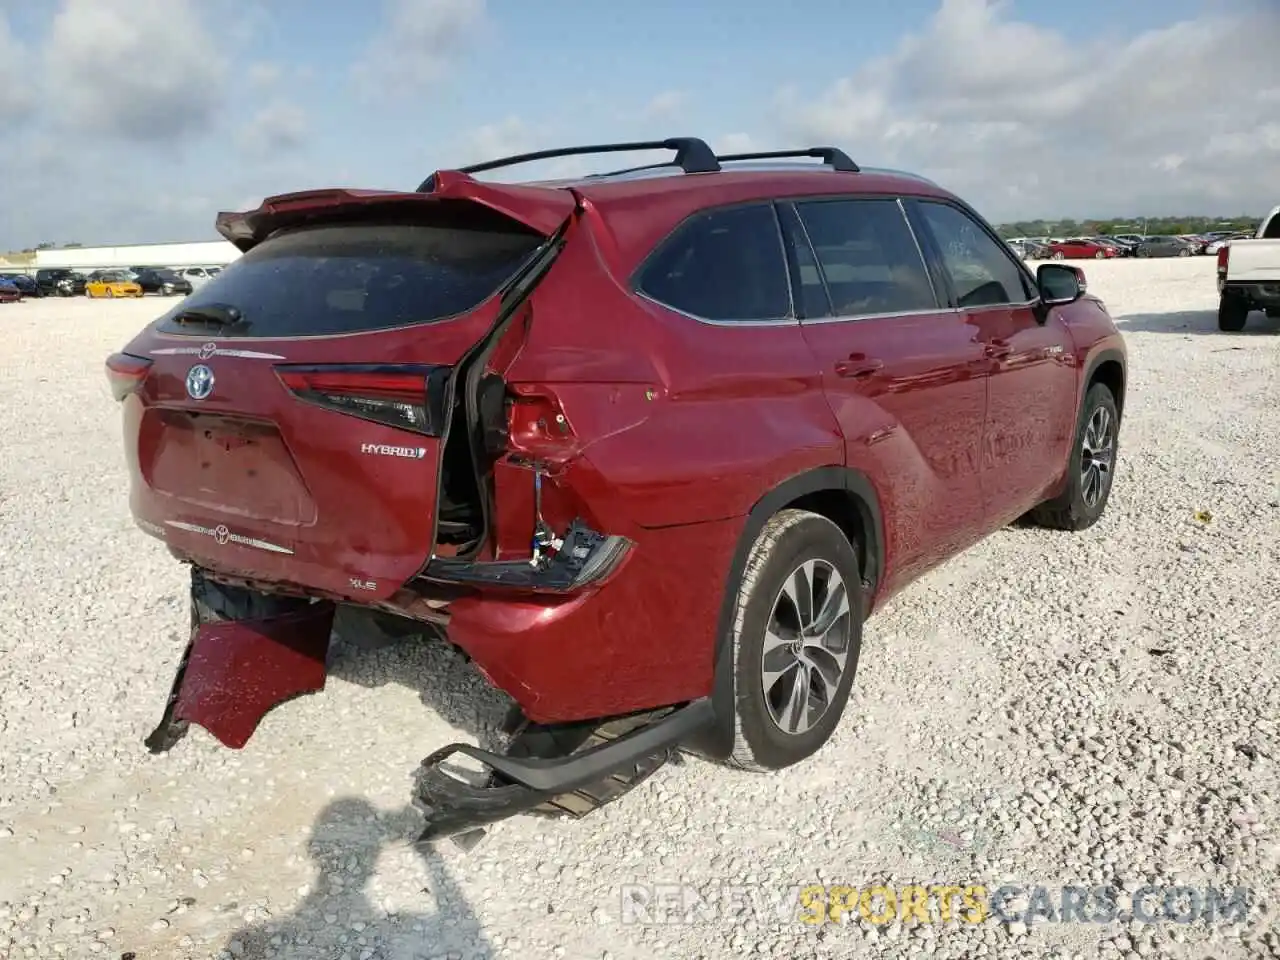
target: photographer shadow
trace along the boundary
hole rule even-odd
[[[370,960],[416,960],[439,956],[456,956],[473,960],[487,960],[495,955],[480,922],[437,851],[425,845],[417,847],[429,878],[422,892],[435,911],[391,914],[372,901],[367,889],[382,848],[412,836],[420,829],[420,818],[411,808],[391,817],[380,816],[374,806],[359,798],[343,798],[329,803],[317,819],[307,844],[319,875],[305,899],[292,914],[242,928],[228,937],[223,952],[239,960],[330,960],[337,957],[366,958]]]

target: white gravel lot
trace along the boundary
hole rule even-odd
[[[1280,957],[1280,776],[1280,322],[1255,317],[1239,336],[1216,331],[1213,258],[1086,264],[1092,285],[1121,322],[1131,351],[1131,377],[1116,485],[1105,521],[1082,536],[1010,528],[925,578],[870,623],[853,701],[833,742],[812,761],[777,776],[737,773],[695,759],[669,766],[629,796],[580,823],[512,819],[466,855],[448,843],[425,855],[408,845],[418,823],[406,804],[413,767],[437,745],[494,727],[504,702],[438,644],[345,653],[325,691],[271,713],[245,751],[226,751],[196,728],[169,756],[149,757],[140,741],[157,719],[186,630],[185,571],[129,521],[118,409],[108,394],[101,361],[163,307],[161,302],[36,301],[0,307],[0,562],[5,576],[0,635],[0,957],[262,958],[559,957],[909,957]],[[703,915],[695,925],[622,923],[622,886],[679,882],[710,898],[719,884],[749,884],[764,902],[813,881],[837,884],[1124,884],[1130,892],[1145,882],[1251,887],[1257,896],[1243,924],[971,923],[808,925],[764,911],[745,919]]]

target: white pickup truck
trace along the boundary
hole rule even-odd
[[[1234,332],[1242,330],[1251,311],[1262,310],[1269,318],[1280,318],[1280,206],[1276,206],[1262,222],[1254,238],[1233,240],[1219,248],[1217,256],[1217,283],[1220,299],[1218,321],[1220,330]]]

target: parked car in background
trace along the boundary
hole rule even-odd
[[[60,296],[65,297],[82,295],[85,291],[86,277],[80,273],[64,268],[48,268],[37,270],[36,281],[41,296]]]
[[[193,290],[199,288],[205,284],[216,275],[216,268],[208,268],[197,266],[195,267],[188,267],[180,269],[176,273],[191,284]]]
[[[926,572],[1023,516],[1052,529],[1083,531],[1103,516],[1114,476],[1126,381],[1126,345],[1076,267],[1046,262],[1033,274],[968,204],[924,178],[866,171],[836,148],[803,148],[782,164],[777,154],[717,156],[703,140],[549,150],[539,156],[665,148],[677,152],[669,166],[530,185],[470,175],[531,160],[517,156],[432,175],[412,193],[314,189],[219,217],[219,232],[244,253],[235,266],[155,320],[106,362],[114,395],[121,401],[137,526],[190,566],[191,630],[150,749],[170,750],[194,723],[239,749],[274,703],[322,687],[336,604],[401,618],[409,633],[432,621],[514,702],[505,756],[454,743],[425,759],[414,786],[433,840],[535,808],[590,812],[654,771],[674,746],[700,740],[701,752],[753,771],[784,769],[818,752],[836,728],[855,680],[864,618]],[[494,770],[487,784],[465,785],[449,773],[459,751]]]
[[[34,278],[26,274],[0,274],[0,280],[6,281],[13,284],[19,291],[23,297],[40,297],[39,287]]]
[[[1206,248],[1206,253],[1216,255],[1222,247],[1237,239],[1252,239],[1255,235],[1250,232],[1237,232],[1218,236],[1209,243]]]
[[[1187,257],[1193,255],[1193,247],[1185,241],[1176,236],[1148,236],[1135,247],[1135,255],[1140,258],[1169,257]]]
[[[91,298],[143,297],[143,288],[130,277],[129,271],[120,269],[93,271],[85,283],[85,295]]]
[[[1049,258],[1049,251],[1046,244],[1028,238],[1021,238],[1009,241],[1009,245],[1022,260],[1040,260]]]
[[[16,302],[22,298],[22,293],[14,282],[10,280],[0,277],[0,303],[5,303]]]
[[[1111,259],[1120,255],[1116,247],[1087,238],[1069,238],[1064,240],[1057,241],[1048,245],[1049,258],[1056,260],[1073,259]]]
[[[1204,255],[1209,241],[1207,238],[1197,235],[1179,235],[1178,238],[1188,245],[1191,251],[1192,255]]]
[[[1107,240],[1118,247],[1121,252],[1122,256],[1129,257],[1134,256],[1135,247],[1138,241],[1125,236],[1107,236],[1101,239]]]
[[[133,279],[142,289],[144,293],[153,293],[166,296],[179,295],[185,296],[191,294],[194,288],[189,280],[175,272],[166,268],[142,268],[134,274]]]
[[[1224,331],[1235,332],[1243,329],[1249,313],[1261,309],[1268,318],[1280,318],[1280,206],[1276,206],[1263,220],[1254,236],[1246,239],[1234,239],[1220,248],[1217,254],[1217,284],[1220,297],[1219,314],[1219,328]]]
[[[1114,251],[1116,257],[1126,257],[1131,255],[1131,249],[1128,245],[1109,237],[1098,236],[1087,238],[1093,242],[1110,248]]]

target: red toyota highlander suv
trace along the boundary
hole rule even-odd
[[[834,147],[719,157],[699,138],[549,150],[434,174],[414,192],[329,189],[271,197],[251,212],[219,215],[218,228],[244,256],[145,329],[106,365],[123,413],[134,517],[191,569],[192,632],[151,750],[170,749],[193,721],[237,749],[276,702],[323,687],[335,606],[349,605],[396,624],[432,625],[514,700],[503,753],[452,743],[424,760],[415,789],[431,837],[480,835],[483,825],[524,810],[588,812],[648,775],[680,747],[748,769],[780,769],[816,753],[837,725],[855,679],[864,619],[912,580],[1021,516],[1067,531],[1088,528],[1104,511],[1112,482],[1126,379],[1125,343],[1076,267],[1045,263],[1034,276],[972,208],[923,177],[860,167]],[[672,149],[674,161],[570,180],[497,184],[474,174],[549,156]],[[460,752],[487,767],[485,779],[459,779],[448,760]]]

